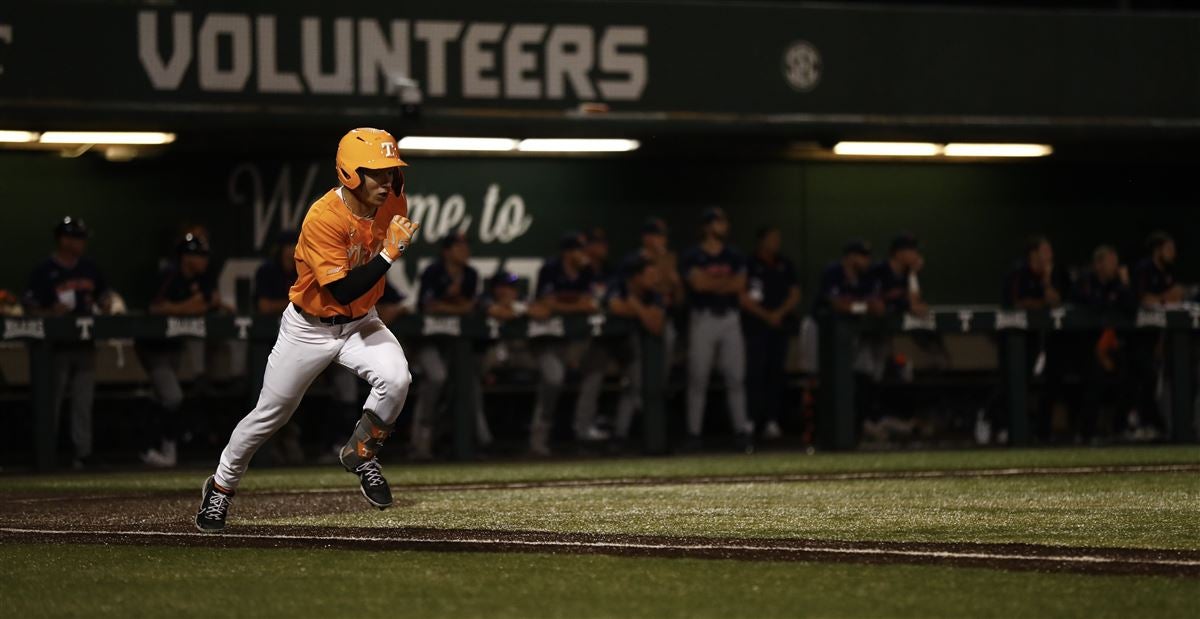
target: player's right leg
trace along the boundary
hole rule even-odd
[[[717,319],[707,311],[692,310],[689,322],[687,394],[687,430],[690,447],[698,446],[702,430],[708,384],[712,368],[717,342]]]
[[[634,415],[642,406],[642,360],[640,338],[638,334],[630,335],[628,344],[630,351],[629,360],[625,365],[625,381],[617,404],[614,428],[614,433],[618,441],[624,441],[628,439]]]
[[[428,342],[419,348],[416,357],[416,362],[421,371],[421,379],[418,384],[418,399],[414,408],[411,437],[411,453],[414,458],[427,459],[432,458],[432,441],[435,411],[446,383],[448,375],[447,367],[440,350],[435,342]]]
[[[602,340],[593,339],[589,341],[581,363],[582,376],[576,404],[574,422],[574,431],[577,441],[592,442],[607,440],[609,437],[607,433],[596,427],[596,420],[600,395],[610,357],[608,348],[612,343]]]
[[[256,407],[238,423],[221,455],[220,463],[214,476],[206,483],[204,500],[197,516],[197,526],[204,530],[218,530],[223,527],[228,507],[228,497],[232,497],[254,454],[277,430],[287,423],[312,381],[332,362],[342,345],[338,327],[331,327],[309,321],[289,306],[283,313],[278,337],[268,359],[261,392]]]
[[[563,341],[547,341],[539,344],[540,350],[537,355],[539,370],[539,384],[530,429],[530,451],[532,455],[543,456],[550,455],[549,440],[559,399],[566,377],[567,342]]]
[[[753,451],[753,434],[754,426],[747,413],[747,402],[745,386],[746,356],[743,335],[738,314],[730,313],[718,319],[720,325],[717,330],[718,344],[717,364],[724,380],[730,420],[739,448],[748,453]]]
[[[392,332],[385,326],[373,308],[355,327],[338,354],[338,362],[355,372],[371,385],[371,391],[364,405],[363,414],[356,425],[351,439],[340,452],[339,459],[344,468],[359,477],[363,496],[372,505],[382,510],[392,505],[392,495],[376,456],[393,429],[406,401],[412,380],[404,350]]]

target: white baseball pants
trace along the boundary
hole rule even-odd
[[[363,319],[344,325],[330,326],[300,314],[290,304],[283,312],[278,338],[268,359],[261,392],[256,408],[239,422],[221,456],[215,479],[220,486],[231,490],[236,489],[254,454],[273,434],[287,423],[313,380],[334,361],[365,379],[372,388],[363,409],[371,409],[386,425],[394,424],[403,407],[412,379],[404,352],[396,338],[380,320],[374,307]]]

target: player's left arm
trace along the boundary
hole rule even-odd
[[[341,277],[323,284],[339,304],[348,305],[369,291],[386,273],[391,264],[406,251],[419,225],[398,214],[393,216],[384,235],[382,251],[368,263],[350,270]],[[318,283],[322,274],[318,270]]]
[[[786,266],[788,292],[782,304],[775,310],[781,318],[790,314],[799,306],[801,299],[801,293],[793,267],[789,261]]]

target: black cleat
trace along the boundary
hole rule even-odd
[[[737,434],[735,437],[735,446],[738,451],[748,455],[755,453],[755,446],[753,433],[749,432]]]
[[[385,510],[392,505],[392,497],[388,483],[383,476],[381,466],[375,457],[364,462],[353,469],[346,467],[348,471],[357,474],[360,480],[360,489],[365,499],[373,506],[381,510]]]
[[[196,516],[195,522],[198,529],[204,532],[218,532],[224,529],[229,508],[232,502],[233,494],[224,492],[216,487],[214,476],[210,476],[205,482],[202,492],[202,501]]]

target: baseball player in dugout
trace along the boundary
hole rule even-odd
[[[464,316],[477,312],[478,272],[469,264],[470,248],[466,236],[459,231],[444,236],[440,241],[441,253],[440,259],[429,265],[420,277],[419,305],[422,312],[431,315]],[[432,449],[435,426],[435,410],[444,393],[449,373],[449,354],[444,339],[428,338],[420,344],[416,357],[421,379],[412,422],[411,454],[414,459],[425,460],[432,458]],[[481,447],[491,443],[491,435],[483,409],[482,390],[475,390],[476,438]],[[478,363],[471,369],[479,380]]]
[[[714,361],[720,370],[724,380],[731,425],[739,448],[747,452],[753,451],[753,426],[748,417],[744,380],[746,366],[745,349],[739,315],[740,299],[746,287],[746,268],[743,256],[728,245],[729,222],[722,208],[710,207],[702,215],[702,241],[682,257],[680,268],[688,289],[689,321],[687,399],[687,442],[685,449],[695,449],[700,447],[708,384]]]
[[[210,248],[204,232],[198,228],[194,231],[186,232],[175,248],[175,256],[161,272],[157,291],[149,306],[149,314],[176,317],[196,317],[211,313],[232,313],[233,309],[223,301],[210,271]],[[177,465],[177,443],[185,436],[184,409],[184,396],[180,379],[180,372],[189,343],[177,340],[138,340],[136,351],[150,381],[158,402],[154,444],[138,455],[145,465],[158,468],[169,468]]]
[[[376,457],[402,409],[412,380],[400,343],[380,319],[375,305],[384,294],[386,270],[405,253],[419,226],[408,220],[401,161],[397,141],[388,132],[362,127],[349,132],[339,141],[335,166],[340,185],[328,191],[310,207],[303,222],[295,252],[297,278],[289,293],[291,303],[283,310],[277,340],[269,357],[257,406],[236,425],[214,475],[206,480],[195,523],[202,532],[223,530],[232,499],[254,453],[290,418],[313,379],[334,361],[361,376],[371,387],[361,417],[338,458],[345,469],[358,476],[363,497],[373,506],[384,510],[392,504],[392,494]]]
[[[23,301],[26,311],[32,316],[88,316],[99,313],[110,313],[114,298],[98,265],[85,255],[89,233],[83,219],[66,216],[54,227],[55,248],[52,254],[33,269]],[[61,346],[54,372],[54,403],[52,407],[54,426],[58,426],[63,400],[69,390],[71,438],[74,448],[73,468],[81,469],[92,463],[92,412],[95,389],[96,363],[94,342],[87,342]]]
[[[800,302],[800,292],[795,271],[791,261],[781,254],[782,234],[778,228],[768,227],[758,230],[756,251],[747,264],[748,284],[741,298],[748,367],[747,382],[750,411],[763,438],[776,439],[783,435],[779,423],[783,412],[786,395],[786,366],[789,337],[796,329],[791,320],[793,312]]]
[[[545,320],[555,315],[594,314],[599,307],[592,293],[592,272],[589,268],[582,235],[571,230],[560,239],[560,256],[547,259],[537,276],[535,302],[529,306],[528,315],[532,320]],[[530,454],[537,456],[550,456],[549,442],[559,399],[565,381],[571,345],[582,346],[586,355],[586,340],[571,342],[563,340],[548,340],[536,342],[536,352],[540,373],[539,384],[530,432]]]

